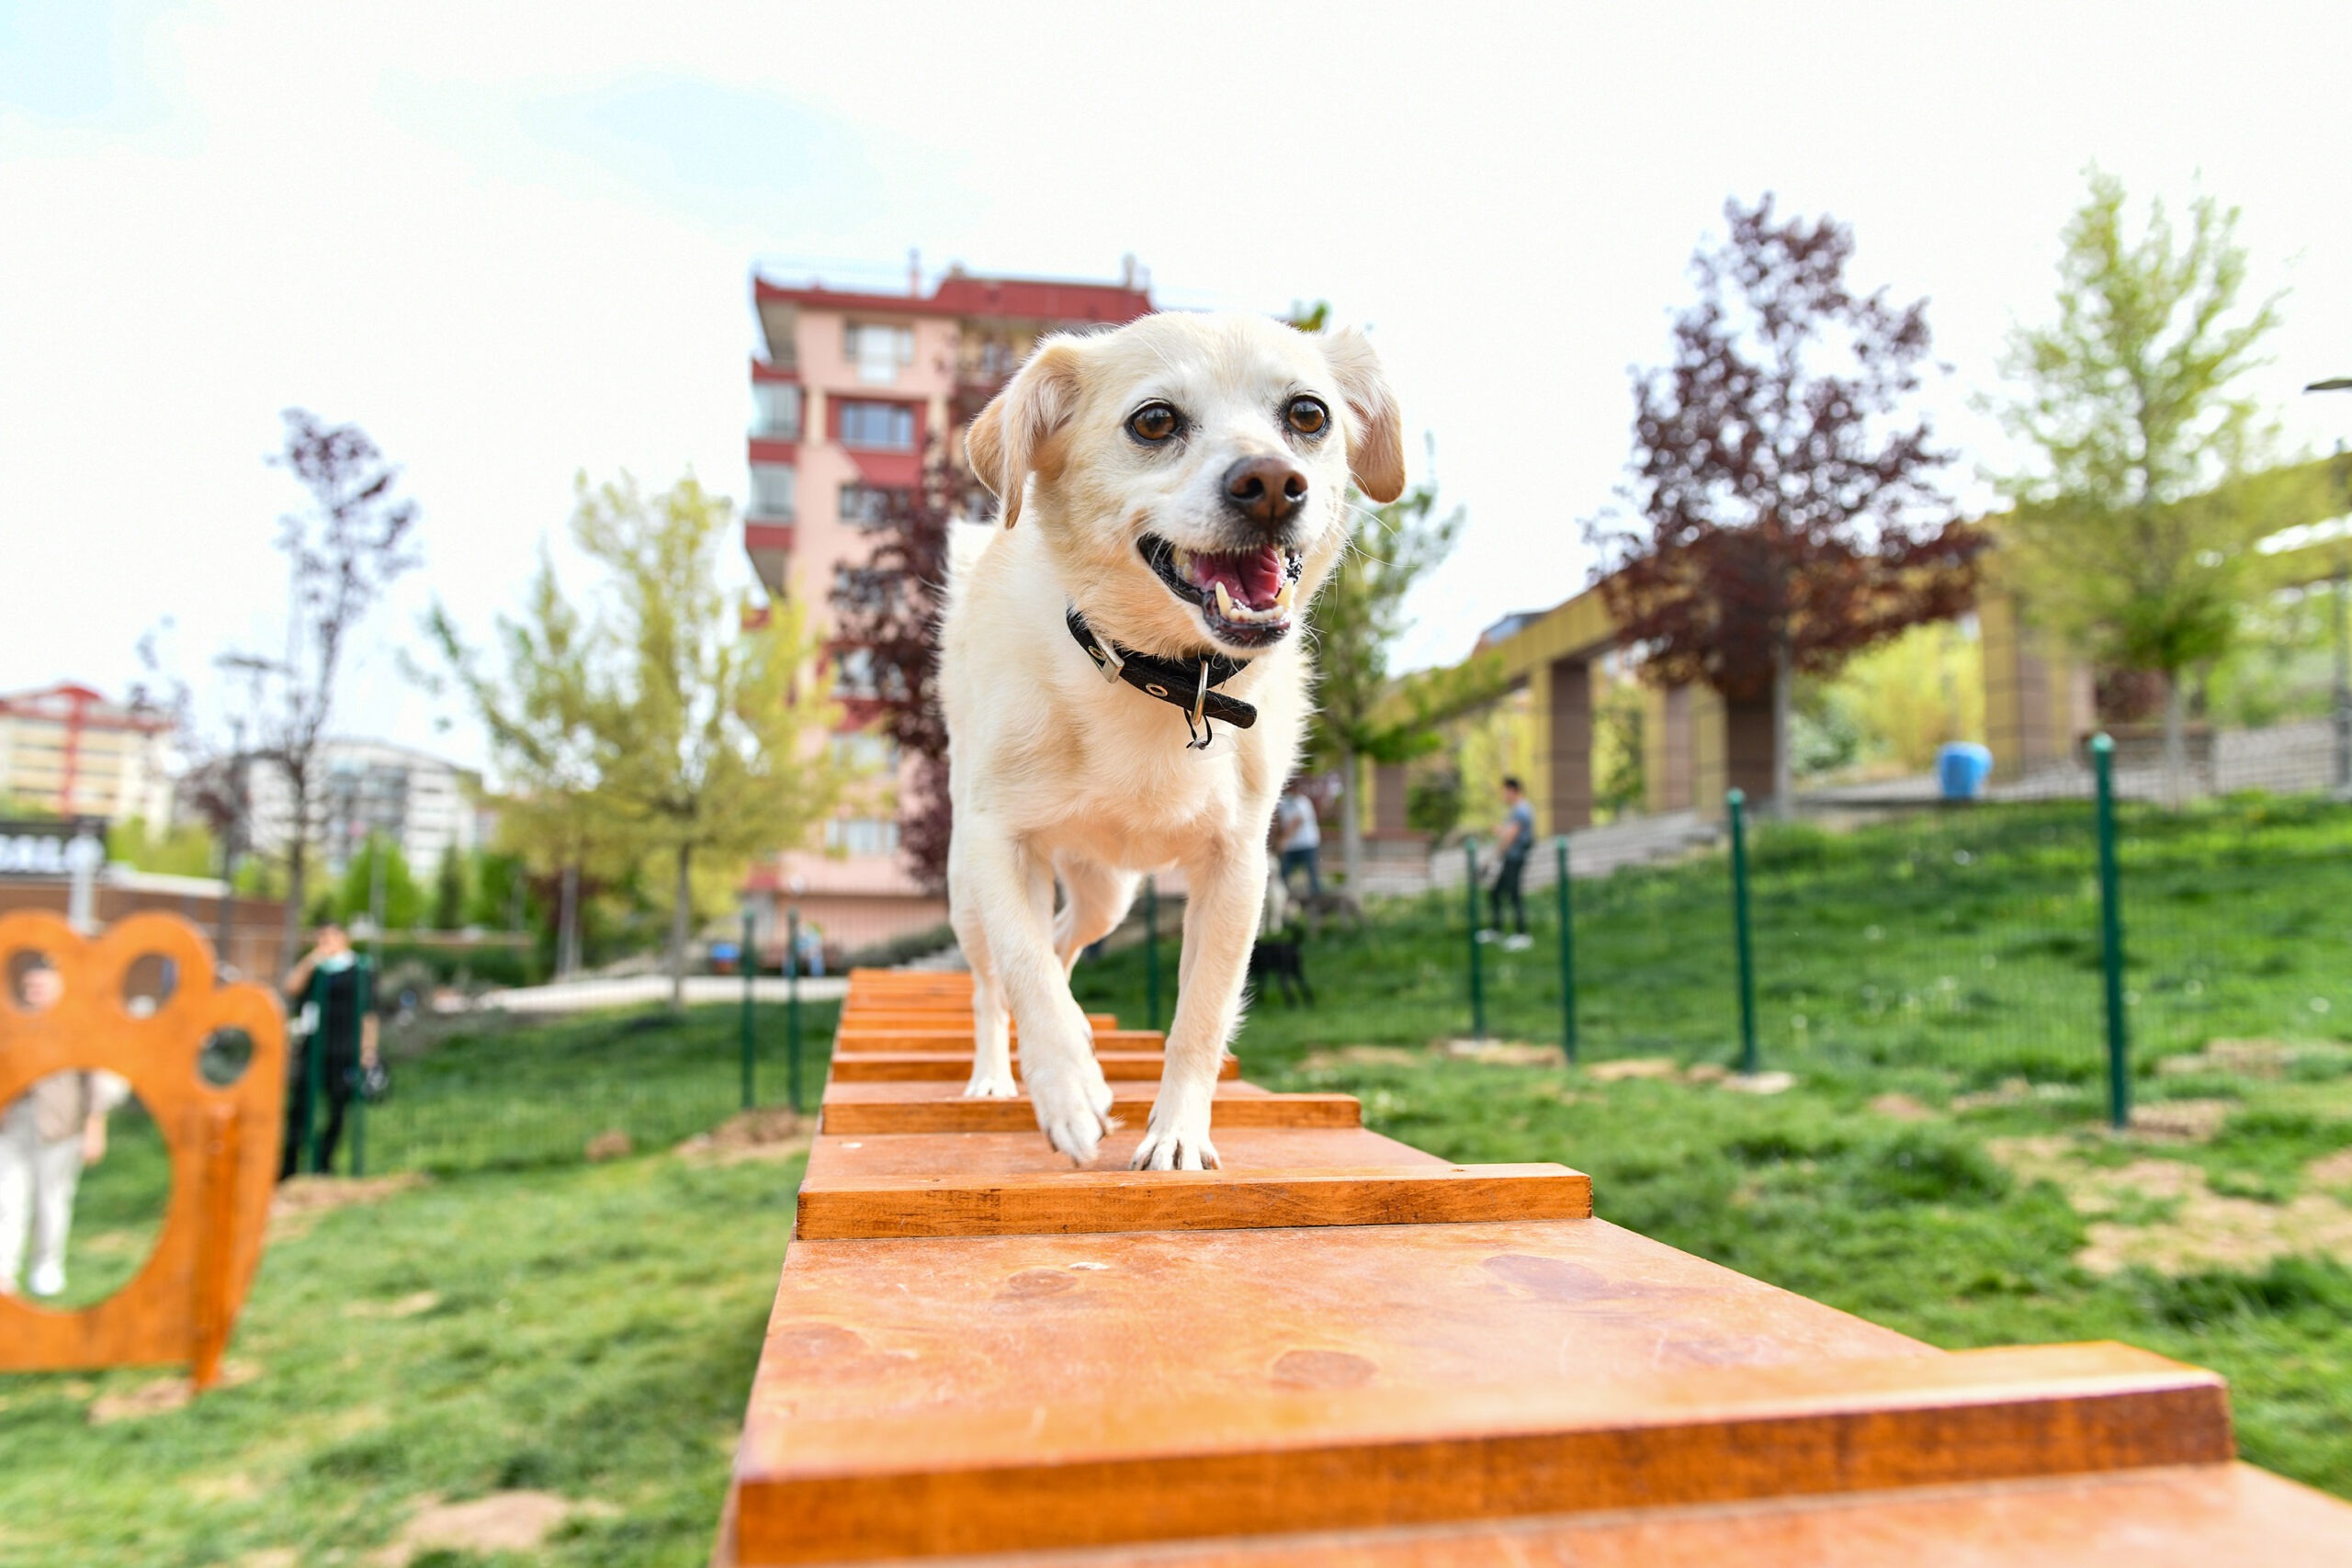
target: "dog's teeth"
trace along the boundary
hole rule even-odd
[[[1192,553],[1183,547],[1173,547],[1171,551],[1171,561],[1180,571],[1189,573],[1192,563]]]
[[[1236,608],[1227,590],[1222,581],[1215,584],[1215,594],[1219,614],[1226,618],[1231,619],[1236,617]]]
[[[1293,606],[1295,594],[1295,583],[1285,582],[1276,597],[1272,608],[1277,614],[1287,614]]]

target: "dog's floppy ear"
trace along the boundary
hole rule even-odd
[[[982,410],[967,431],[966,448],[973,473],[999,498],[1004,527],[1011,529],[1020,518],[1025,484],[1043,447],[1069,419],[1076,405],[1080,355],[1075,340],[1057,335],[1044,340],[1010,382]]]
[[[1351,477],[1364,496],[1384,504],[1401,495],[1406,484],[1400,412],[1375,350],[1360,330],[1349,328],[1319,333],[1323,351],[1341,388],[1351,412],[1348,432],[1348,456]]]

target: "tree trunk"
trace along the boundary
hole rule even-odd
[[[300,951],[304,932],[308,864],[307,831],[309,824],[307,782],[301,773],[288,767],[292,808],[287,853],[288,883],[282,926],[278,969],[280,976],[290,972]]]
[[[1340,772],[1342,781],[1340,822],[1345,881],[1350,896],[1361,900],[1363,877],[1363,849],[1359,794],[1361,761],[1354,751],[1342,750]]]
[[[2164,671],[2165,692],[2163,747],[2164,795],[2166,808],[2177,810],[2188,802],[2188,774],[2185,739],[2185,716],[2186,695],[2178,671]]]
[[[557,978],[569,978],[580,966],[580,927],[578,904],[579,869],[576,864],[565,864],[560,874],[558,936],[556,958]]]
[[[686,950],[689,932],[691,895],[690,875],[691,849],[682,844],[677,851],[676,880],[670,946],[670,963],[672,981],[671,1004],[674,1011],[684,1008]]]
[[[1775,639],[1772,697],[1772,797],[1768,808],[1770,816],[1784,819],[1794,815],[1791,728],[1793,689],[1792,654],[1785,632]]]

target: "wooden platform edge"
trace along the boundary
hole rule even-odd
[[[1072,1170],[1047,1174],[879,1178],[804,1181],[798,1197],[797,1239],[829,1240],[1405,1224],[1589,1218],[1592,1211],[1589,1177],[1555,1164],[1476,1166],[1408,1166],[1283,1170],[1151,1172]]]
[[[891,1103],[827,1100],[820,1108],[820,1130],[827,1134],[864,1134],[1035,1132],[1037,1127],[1034,1109],[1026,1098]],[[1216,1099],[1212,1105],[1212,1128],[1353,1128],[1362,1125],[1360,1102],[1352,1095],[1304,1093]],[[1148,1101],[1135,1101],[1136,1109],[1148,1108]]]
[[[1050,1550],[1225,1536],[1369,1529],[1917,1487],[2229,1461],[2233,1451],[2225,1387],[2217,1376],[2120,1345],[2010,1348],[1804,1367],[1702,1369],[1594,1391],[1603,1397],[1546,1423],[1538,1390],[1482,1388],[1401,1402],[1384,1392],[1037,1411],[1010,1425],[1000,1415],[924,1416],[901,1423],[803,1423],[793,1435],[804,1462],[739,1478],[738,1535],[745,1562],[794,1563]],[[893,1467],[892,1456],[930,1461]]]

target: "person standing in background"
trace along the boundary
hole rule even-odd
[[[1531,946],[1521,882],[1534,840],[1534,816],[1519,777],[1506,777],[1501,784],[1507,814],[1496,841],[1501,858],[1490,895],[1490,927],[1479,934],[1480,940],[1492,941],[1501,932],[1505,899],[1509,899],[1514,917],[1514,931],[1502,940],[1506,948],[1516,951]]]
[[[316,1112],[311,1092],[314,1081],[327,1099],[327,1122],[318,1137],[316,1168],[322,1172],[331,1169],[360,1070],[376,1066],[379,1057],[379,1021],[373,1008],[371,972],[341,927],[331,923],[318,930],[313,949],[294,965],[282,988],[289,1003],[300,1009],[295,1027],[303,1039],[302,1049],[289,1055],[288,1114],[279,1179],[292,1176],[308,1156]]]
[[[129,1086],[113,1073],[71,1070],[49,1074],[27,1089],[0,1116],[0,1293],[16,1294],[29,1242],[32,1266],[23,1283],[33,1296],[54,1297],[66,1289],[65,1258],[74,1202],[82,1171],[106,1156],[107,1112],[128,1097]],[[36,1012],[55,1006],[64,994],[62,977],[44,957],[26,968],[20,981],[25,1007]]]
[[[1319,897],[1319,827],[1314,805],[1295,782],[1278,803],[1276,817],[1277,840],[1280,851],[1280,877],[1287,888],[1294,873],[1303,870],[1306,878],[1309,897]]]

